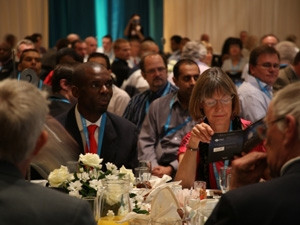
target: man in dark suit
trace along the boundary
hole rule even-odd
[[[74,96],[78,99],[78,103],[66,113],[62,114],[57,118],[78,143],[81,148],[82,153],[87,152],[98,153],[103,160],[103,165],[108,162],[114,163],[118,168],[123,165],[127,168],[134,168],[137,164],[137,133],[136,126],[127,120],[111,113],[107,112],[107,107],[110,101],[112,94],[112,90],[113,80],[108,70],[103,65],[93,62],[89,62],[79,65],[75,70],[73,76],[73,87],[72,91]],[[90,131],[90,125],[96,125],[95,131]],[[89,139],[94,136],[94,140]]]
[[[223,195],[206,223],[207,225],[214,224],[228,224],[232,225],[237,224],[283,224],[287,225],[292,224],[299,224],[300,206],[299,208],[300,196],[300,127],[300,83],[296,82],[287,86],[278,92],[272,100],[265,120],[265,126],[259,127],[258,132],[264,140],[267,151],[266,153],[257,152],[253,152],[233,161],[232,166],[232,176],[231,189],[237,188]],[[269,169],[272,179],[268,181],[255,184],[251,184],[260,180],[267,168]]]
[[[42,224],[49,225],[63,225],[67,224],[78,225],[90,225],[95,223],[92,213],[87,202],[57,191],[46,188],[29,182],[24,179],[32,159],[41,149],[45,144],[47,140],[48,134],[44,126],[45,120],[49,110],[47,105],[46,94],[41,92],[38,88],[26,81],[22,81],[7,79],[0,83],[0,125],[0,223],[4,225],[16,224],[23,225],[38,225]]]

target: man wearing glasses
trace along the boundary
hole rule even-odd
[[[224,225],[228,224],[232,225],[237,224],[283,224],[287,225],[292,224],[297,224],[300,212],[299,204],[300,200],[299,189],[300,191],[300,86],[300,82],[295,82],[278,91],[271,102],[265,120],[265,125],[257,130],[263,139],[267,151],[266,153],[256,152],[252,152],[240,158],[236,159],[232,162],[232,174],[230,191],[223,195],[218,204],[207,221],[205,225],[216,224]],[[273,178],[269,181],[257,183],[267,173]]]
[[[280,64],[280,56],[278,52],[272,47],[265,45],[256,48],[251,52],[249,62],[249,70],[251,75],[247,76],[245,80],[242,85],[238,88],[238,92],[241,105],[241,117],[250,121],[255,122],[265,116],[267,111],[267,108],[273,96],[272,91],[272,87],[276,80],[278,76]]]
[[[171,93],[154,101],[150,106],[142,126],[138,140],[138,159],[150,161],[152,168],[152,174],[161,178],[164,174],[174,176],[178,166],[177,154],[182,138],[197,124],[190,116],[188,109],[190,99],[192,91],[199,76],[200,72],[198,65],[192,59],[180,59],[175,65],[173,69],[174,75],[173,80],[177,87],[179,88],[177,92]]]
[[[138,130],[140,131],[142,124],[147,113],[149,109],[151,102],[158,98],[166,95],[177,90],[177,88],[168,82],[167,63],[166,59],[161,55],[157,53],[150,53],[142,58],[140,64],[142,75],[149,85],[149,89],[133,97],[130,101],[123,115],[123,117],[127,119],[133,123],[137,125]]]

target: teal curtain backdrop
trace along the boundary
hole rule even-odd
[[[58,39],[66,37],[69,33],[75,33],[79,34],[81,38],[84,38],[91,35],[94,36],[96,35],[95,24],[95,14],[94,7],[95,9],[95,4],[94,0],[84,0],[86,1],[78,0],[49,0],[49,46],[53,47]]]
[[[161,38],[163,37],[163,0],[84,0],[49,0],[49,40],[50,46],[54,46],[57,40],[65,37],[70,33],[78,33],[82,39],[88,36],[96,36],[99,41],[99,45],[101,45],[101,39],[104,35],[109,34],[115,39],[124,37],[123,33],[127,23],[132,14],[136,13],[141,16],[141,22],[145,37],[152,37],[162,50]]]

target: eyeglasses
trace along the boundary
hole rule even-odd
[[[270,63],[264,63],[260,64],[256,64],[260,66],[261,66],[266,69],[269,69],[273,67],[275,69],[279,69],[280,67],[280,65],[275,63],[274,64]]]
[[[278,122],[286,118],[286,116],[282,116],[272,121],[267,123],[264,120],[264,122],[261,126],[257,127],[257,133],[259,137],[263,140],[266,139],[267,134],[268,126]]]
[[[202,102],[208,107],[213,107],[218,103],[216,102],[220,102],[223,105],[227,105],[231,103],[234,96],[233,94],[232,96],[221,99],[207,99]]]
[[[160,74],[161,73],[166,71],[166,68],[164,67],[157,67],[159,68],[154,68],[147,71],[144,73],[152,75],[156,73],[157,70]]]

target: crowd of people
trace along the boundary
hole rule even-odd
[[[165,174],[182,181],[182,187],[191,188],[195,180],[205,180],[208,188],[219,189],[218,180],[218,172],[222,166],[232,166],[233,170],[232,189],[236,189],[224,196],[207,222],[211,224],[253,224],[258,221],[270,224],[275,221],[285,223],[300,210],[287,208],[282,204],[272,204],[269,191],[278,197],[295,203],[299,196],[296,192],[298,187],[300,147],[300,107],[300,82],[300,51],[293,39],[281,41],[273,34],[265,34],[257,44],[257,38],[245,31],[241,32],[240,37],[230,37],[224,41],[221,55],[214,54],[213,47],[209,42],[209,35],[203,34],[200,40],[191,40],[176,34],[170,38],[172,52],[168,54],[163,53],[153,39],[144,36],[139,15],[133,14],[124,32],[125,38],[112,39],[110,35],[102,36],[102,47],[98,47],[99,43],[96,37],[91,36],[81,39],[79,35],[73,33],[64,38],[58,40],[55,47],[47,50],[42,45],[42,35],[37,33],[28,36],[18,41],[8,34],[0,45],[0,118],[1,122],[0,165],[0,187],[16,172],[19,178],[27,173],[30,162],[33,170],[35,165],[40,165],[39,157],[34,157],[38,152],[49,151],[54,155],[57,144],[53,135],[63,140],[66,136],[76,147],[76,154],[93,153],[103,158],[103,165],[108,162],[131,169],[137,168],[139,160],[145,160],[151,163],[153,175],[161,177]],[[248,125],[264,118],[265,127],[261,143],[254,147],[251,152],[237,158],[212,163],[207,160],[211,138],[216,133],[247,129]],[[73,208],[70,210],[80,210],[88,216],[82,219],[82,224],[89,220],[89,214],[82,209],[83,205],[79,201],[66,199]],[[275,212],[286,213],[285,220],[274,213],[268,222],[263,216],[265,207],[270,207]],[[42,126],[47,121],[54,120],[53,126],[57,125],[59,132],[47,132]],[[54,200],[62,197],[49,191],[47,199],[49,210]],[[33,171],[33,177],[46,179],[49,171]],[[19,187],[36,193],[41,191],[23,182]],[[274,180],[251,186],[248,185],[270,177]],[[250,215],[242,210],[250,204],[253,209]],[[70,141],[61,141],[60,145],[68,149]],[[265,204],[257,205],[255,200],[266,199]],[[60,158],[59,162],[66,165],[66,160]],[[11,170],[12,174],[7,175],[5,170]],[[7,193],[0,192],[0,199]],[[267,167],[270,176],[265,176]],[[50,142],[45,146],[49,134]],[[43,163],[56,164],[47,160]],[[6,218],[4,214],[0,212],[1,218]],[[54,220],[49,220],[54,224],[59,224]],[[49,168],[48,164],[39,167]],[[15,144],[10,147],[8,143]]]

